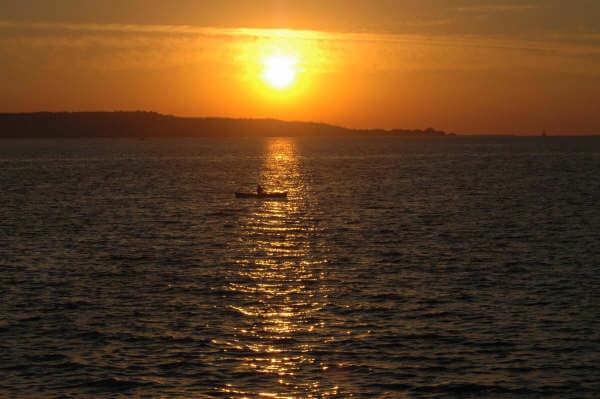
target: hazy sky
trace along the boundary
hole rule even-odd
[[[0,15],[0,112],[83,110],[141,109],[189,116],[273,117],[285,119],[322,121],[354,127],[419,128],[432,127],[463,133],[538,133],[545,129],[552,133],[600,133],[600,1],[596,0],[269,0],[174,1],[154,0],[3,0]],[[273,54],[293,58],[297,74],[293,86],[279,91],[261,81],[265,60]]]

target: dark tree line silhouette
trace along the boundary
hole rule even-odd
[[[415,136],[419,137],[446,136],[445,132],[430,128],[423,130],[396,129],[392,130],[374,129],[351,129],[322,123],[304,122],[290,122],[272,119],[193,118],[176,117],[153,112],[136,111],[132,112],[76,112],[52,113],[48,112],[11,114],[0,114],[0,138],[70,138],[103,137],[145,138],[150,137],[221,137],[244,136]]]

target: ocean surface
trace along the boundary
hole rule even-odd
[[[0,398],[599,398],[600,386],[600,137],[450,138],[323,138],[0,141]],[[235,191],[254,191],[258,182],[267,190],[289,191],[288,201],[237,200]]]

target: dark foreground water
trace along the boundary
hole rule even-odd
[[[2,141],[0,154],[0,398],[144,397],[150,398],[599,398],[600,390],[600,138],[282,139],[256,140],[150,140]],[[268,189],[290,190],[286,203],[234,199],[236,189],[253,190],[257,181]]]

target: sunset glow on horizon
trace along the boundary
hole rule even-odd
[[[0,98],[0,112],[107,110],[148,110],[181,116],[208,116],[317,121],[359,128],[435,128],[462,133],[492,133],[531,134],[545,130],[558,134],[600,134],[600,119],[594,99],[600,88],[600,37],[595,27],[600,6],[567,6],[557,1],[537,2],[492,1],[484,6],[474,1],[464,1],[458,6],[435,0],[430,6],[411,0],[398,1],[392,8],[387,2],[331,1],[325,9],[317,1],[291,2],[260,0],[252,5],[238,2],[215,5],[184,0],[168,10],[157,1],[130,1],[125,5],[111,1],[78,3],[72,0],[61,0],[54,9],[41,0],[30,0],[24,3],[10,1],[0,22],[0,72],[4,78]]]

